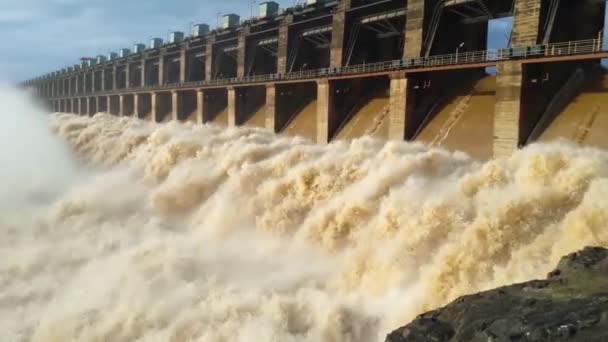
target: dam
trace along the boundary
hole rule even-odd
[[[83,58],[81,63],[23,82],[22,86],[32,88],[53,111],[91,115],[100,112],[164,122],[174,120],[230,126],[263,127],[275,133],[303,136],[321,144],[369,135],[383,139],[415,141],[450,150],[461,151],[481,160],[508,155],[519,148],[538,141],[570,140],[585,146],[608,147],[608,138],[603,134],[608,128],[608,78],[601,65],[602,58],[608,57],[604,36],[606,5],[602,0],[310,0],[303,4],[280,11],[275,1],[261,3],[259,16],[243,21],[235,14],[225,15],[222,24],[212,31],[206,24],[195,25],[190,36],[174,31],[166,42],[155,37],[148,45],[136,44],[133,48],[91,58]],[[512,20],[512,29],[505,47],[494,49],[488,47],[489,22],[503,18]]]

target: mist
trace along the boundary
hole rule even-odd
[[[503,158],[481,163],[464,155],[404,142],[388,142],[367,138],[323,146],[257,129],[175,123],[159,124],[101,113],[91,117],[43,113],[25,93],[7,88],[1,95],[4,111],[2,163],[13,163],[3,174],[3,198],[7,209],[0,219],[0,341],[265,341],[356,342],[383,341],[387,333],[425,311],[445,304],[461,295],[544,276],[562,255],[589,245],[608,245],[607,218],[608,153],[567,144],[535,145]]]

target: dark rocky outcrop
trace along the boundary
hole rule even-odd
[[[562,258],[556,270],[550,273],[546,280],[536,280],[463,297],[440,309],[423,314],[407,325],[387,335],[386,342],[459,341],[474,342],[501,341],[608,341],[608,250],[603,248],[590,247]]]

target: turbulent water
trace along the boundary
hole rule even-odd
[[[481,163],[464,156],[413,144],[364,139],[318,146],[301,139],[281,137],[256,129],[231,129],[175,123],[159,124],[101,114],[88,118],[65,114],[44,115],[22,94],[10,89],[1,89],[2,114],[0,221],[0,341],[300,341],[357,342],[382,341],[387,333],[426,310],[442,305],[461,295],[545,275],[562,255],[588,245],[608,245],[608,153],[564,144],[532,146],[507,158]]]

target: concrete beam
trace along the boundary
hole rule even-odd
[[[406,130],[407,103],[408,83],[407,76],[403,73],[398,73],[391,75],[390,82],[389,114],[389,126],[388,139],[391,140],[404,141],[406,138],[405,134]]]

